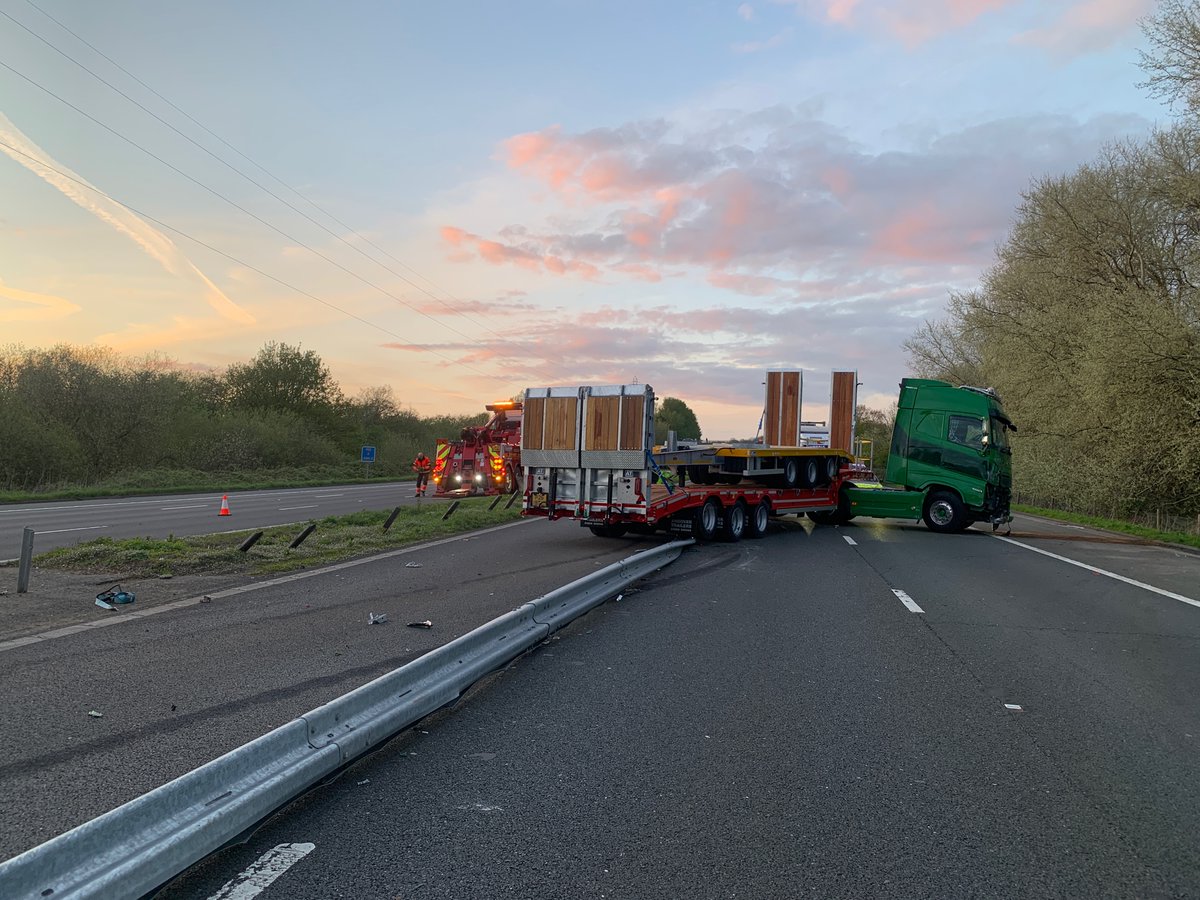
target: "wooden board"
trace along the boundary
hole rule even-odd
[[[545,398],[528,398],[524,401],[522,427],[522,450],[542,450],[543,423],[545,411]]]
[[[764,442],[770,446],[798,446],[800,438],[802,387],[801,371],[768,371],[767,375],[764,423]]]
[[[577,397],[554,398],[545,398],[545,411],[543,433],[543,450],[573,450],[577,448],[577,420],[579,401]]]
[[[833,371],[832,376],[831,405],[830,420],[830,448],[839,449],[852,453],[853,432],[857,379],[857,373],[853,371]]]
[[[644,447],[645,436],[644,420],[645,416],[645,399],[644,395],[622,397],[621,409],[620,442],[619,449],[624,451],[629,450],[639,450],[648,449]]]
[[[588,451],[611,451],[617,448],[620,403],[620,396],[590,396],[587,401],[586,423],[584,441],[584,449]]]

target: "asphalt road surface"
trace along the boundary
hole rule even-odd
[[[255,529],[300,522],[367,509],[388,509],[418,502],[443,502],[429,497],[417,501],[412,481],[391,483],[236,492],[227,494],[231,515],[219,517],[223,494],[192,494],[0,505],[0,559],[16,559],[20,554],[23,528],[35,528],[35,553],[103,536],[116,538],[180,536]]]
[[[1200,703],[1200,557],[1022,519],[1010,542],[979,532],[948,536],[883,522],[790,531],[759,541],[701,546],[618,602],[609,602],[483,683],[451,709],[434,715],[274,818],[245,845],[217,855],[169,887],[163,898],[227,896],[278,877],[262,894],[269,897],[1200,897]]]

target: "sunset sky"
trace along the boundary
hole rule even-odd
[[[901,343],[987,268],[1031,179],[1070,171],[1112,140],[1144,137],[1169,114],[1138,85],[1139,19],[1153,12],[1153,0],[836,0],[442,3],[276,0],[171,4],[138,0],[7,0],[0,4],[0,345],[102,344],[132,356],[159,354],[193,369],[222,369],[275,339],[318,352],[348,394],[384,384],[419,414],[469,413],[529,386],[641,381],[689,403],[711,439],[754,435],[766,369],[805,369],[806,415],[824,419],[830,368],[858,369],[862,400],[885,407],[907,369]]]

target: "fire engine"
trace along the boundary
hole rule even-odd
[[[464,428],[458,440],[438,439],[431,478],[438,496],[491,495],[514,492],[521,482],[520,444],[523,403],[519,401],[504,401],[485,405],[492,417],[483,425]]]

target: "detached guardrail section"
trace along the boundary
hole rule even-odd
[[[632,583],[672,562],[692,540],[674,542],[631,556],[508,612],[439,648],[93,820],[0,864],[0,898],[76,898],[139,896],[157,888],[252,827],[321,780],[391,736],[451,702],[475,683]]]

